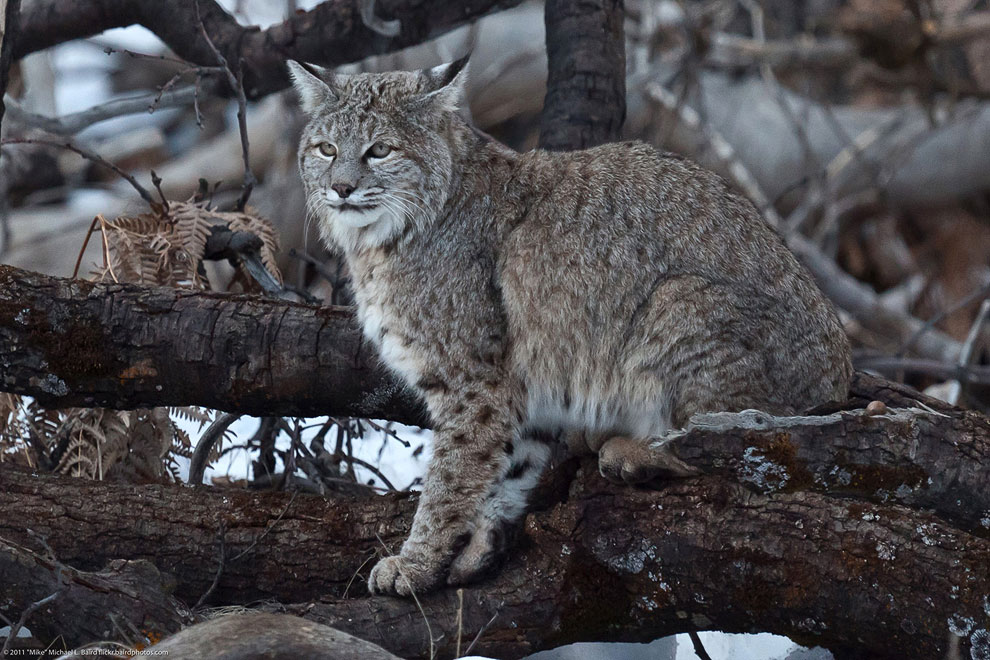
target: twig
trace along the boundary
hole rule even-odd
[[[230,563],[237,561],[254,549],[263,538],[277,525],[287,512],[297,497],[299,491],[294,491],[291,496],[289,501],[280,513],[250,545],[242,551],[230,559]]]
[[[411,448],[411,443],[400,437],[395,430],[384,427],[369,419],[365,419],[364,422],[369,425],[372,429],[380,432],[394,439],[406,448]]]
[[[300,260],[313,266],[316,271],[333,286],[336,286],[336,282],[337,278],[335,274],[325,267],[323,263],[306,252],[295,248],[290,248],[289,252],[289,256]]]
[[[237,84],[238,111],[237,116],[242,148],[242,153],[244,165],[244,180],[242,186],[242,192],[234,208],[240,212],[244,209],[257,181],[250,166],[248,133],[246,123],[246,97],[243,82],[243,59],[239,59],[236,78]]]
[[[103,52],[108,55],[119,53],[126,55],[133,59],[146,59],[170,62],[186,67],[189,66],[187,62],[181,59],[161,54],[153,54],[143,53],[126,49],[118,49],[108,45],[104,45]]]
[[[119,280],[114,272],[111,259],[106,228],[106,220],[101,213],[96,219],[99,220],[101,237],[103,246],[103,252],[104,262],[108,271],[115,283],[119,283]]]
[[[198,610],[205,601],[213,592],[216,588],[225,566],[226,556],[225,537],[226,523],[222,521],[218,533],[218,538],[220,547],[218,567],[213,580],[209,587],[196,602],[192,609],[194,611]]]
[[[189,483],[196,485],[202,484],[209,455],[212,451],[215,444],[223,435],[231,424],[242,415],[233,413],[223,413],[213,421],[201,437],[193,453],[190,464]]]
[[[469,655],[477,642],[490,625],[496,620],[501,608],[504,604],[504,600],[488,622],[484,624],[475,636],[471,643],[465,651],[463,655]]]
[[[27,622],[30,616],[34,614],[37,610],[52,602],[64,592],[69,583],[63,581],[62,566],[56,561],[57,568],[56,579],[59,585],[55,592],[44,598],[33,603],[24,610],[16,623],[11,625],[5,641],[2,648],[0,648],[0,657],[6,657],[10,649],[10,646],[20,630]],[[49,552],[52,550],[45,545]]]
[[[973,350],[990,313],[990,300],[984,300],[981,305],[980,309],[970,329],[961,351],[958,363],[961,375],[969,368],[972,361]],[[958,379],[960,384],[958,399],[965,401],[967,400],[967,392],[969,383],[962,379]]]
[[[990,367],[970,365],[963,369],[956,364],[932,359],[886,356],[860,356],[854,358],[854,366],[858,369],[865,369],[888,373],[899,371],[924,374],[943,380],[957,379],[961,382],[978,385],[990,385]]]
[[[355,579],[359,574],[362,569],[372,560],[376,558],[378,552],[375,552],[365,559],[359,567],[355,571],[352,575],[348,582],[342,595],[342,599],[346,600],[348,595],[349,590]]]
[[[342,459],[353,465],[359,465],[370,471],[380,479],[386,487],[392,491],[398,492],[398,489],[382,474],[380,470],[371,464],[361,459],[355,457],[351,454]]]
[[[455,658],[461,658],[461,648],[463,629],[463,609],[464,605],[463,598],[463,588],[458,588],[456,592],[458,598],[457,623],[457,632]]]
[[[48,117],[26,111],[16,102],[10,99],[5,100],[10,116],[18,121],[58,135],[72,135],[92,125],[112,118],[145,112],[151,113],[158,108],[181,106],[195,101],[196,90],[190,86],[165,93],[165,89],[154,95],[143,95],[111,100],[83,111],[56,117]]]
[[[974,346],[982,328],[990,312],[990,300],[984,300],[982,303],[976,318],[970,328],[969,332],[961,350],[958,362],[959,367],[966,367],[970,363]]]
[[[169,210],[169,203],[161,187],[162,180],[153,169],[150,171],[152,182],[160,197],[162,205],[163,205],[166,212]]]
[[[242,186],[242,192],[235,206],[236,211],[243,211],[257,181],[250,166],[249,159],[249,146],[246,122],[246,96],[243,83],[243,59],[239,59],[236,75],[230,67],[227,60],[213,42],[206,30],[200,14],[199,1],[194,4],[196,17],[200,32],[212,52],[226,73],[228,84],[236,92],[238,101],[238,123],[240,134],[244,167],[244,180]]]
[[[901,346],[896,353],[897,356],[903,356],[912,347],[914,343],[921,335],[935,327],[939,322],[966,307],[973,302],[982,297],[990,296],[990,284],[969,293],[949,307],[936,314],[929,319],[910,336]]]
[[[696,654],[700,660],[712,660],[711,656],[707,652],[697,632],[695,631],[689,631],[688,634],[694,648]]]
[[[95,216],[87,232],[75,264],[72,276],[73,279],[77,278],[79,269],[86,249],[91,236],[95,229],[96,225],[99,221],[99,216]]]
[[[9,138],[0,141],[0,145],[17,144],[42,144],[72,151],[86,159],[101,165],[113,171],[128,182],[138,193],[142,198],[150,204],[154,203],[154,199],[148,191],[142,186],[137,181],[133,176],[125,172],[119,167],[90,150],[79,147],[68,141],[62,141],[39,138]]]

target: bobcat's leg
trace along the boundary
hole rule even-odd
[[[453,562],[448,580],[449,584],[463,584],[480,578],[495,566],[508,546],[515,527],[525,513],[531,492],[538,484],[556,440],[552,435],[524,433],[513,442],[506,444],[506,452],[509,458],[506,468],[494,484],[475,522],[474,530],[470,541]]]
[[[624,436],[613,436],[604,443],[599,453],[599,470],[602,476],[615,483],[637,484],[645,482],[657,477],[687,477],[697,475],[700,471],[684,462],[674,454],[670,447],[670,440],[662,436],[655,438],[635,438]]]
[[[514,404],[510,383],[491,381],[442,384],[435,392],[423,385],[431,415],[438,422],[434,432],[434,448],[410,534],[397,555],[384,558],[372,569],[368,587],[372,592],[407,596],[433,588],[442,583],[458,549],[468,542],[487,495],[510,466],[509,443],[516,435],[520,417]]]

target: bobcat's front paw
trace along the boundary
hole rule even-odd
[[[442,568],[440,564],[431,565],[430,563],[408,558],[400,554],[384,558],[372,569],[369,579],[369,590],[375,594],[410,596],[414,593],[418,594],[429,590],[441,583],[442,573]]]

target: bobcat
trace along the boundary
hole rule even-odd
[[[340,75],[289,61],[289,70],[308,120],[301,139],[299,163],[309,209],[325,242],[343,253],[351,274],[361,327],[387,364],[424,398],[434,425],[434,451],[410,534],[397,555],[382,559],[370,573],[372,592],[403,595],[478,578],[493,567],[511,526],[520,519],[550,454],[552,433],[564,432],[574,446],[599,452],[600,471],[611,480],[634,482],[679,469],[652,454],[657,435],[685,426],[693,413],[753,408],[784,415],[845,396],[851,375],[850,346],[833,309],[772,228],[717,175],[637,141],[610,144],[574,153],[515,152],[474,128],[458,112],[466,76],[466,59],[422,71]]]

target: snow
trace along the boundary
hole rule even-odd
[[[364,438],[354,438],[353,445],[354,457],[375,466],[398,489],[418,488],[415,484],[424,476],[431,451],[432,434],[429,430],[378,420],[377,425],[391,428],[411,446],[407,448],[385,433],[366,427]],[[251,476],[251,462],[258,452],[237,448],[227,452],[205,470],[204,479],[211,484],[214,477],[222,476],[228,479],[245,479]],[[260,418],[244,416],[230,426],[228,435],[235,437],[234,442],[223,441],[220,450],[243,443],[253,435],[261,422]],[[301,437],[306,447],[328,418],[322,417],[305,420]],[[365,467],[355,464],[355,473],[360,483],[382,486],[381,480]],[[196,442],[203,430],[198,423],[180,419],[178,423]],[[278,451],[288,451],[292,439],[282,431],[277,437],[275,445]],[[188,480],[189,460],[179,458],[180,474],[183,480]],[[277,458],[276,472],[284,469],[281,458]],[[336,426],[327,435],[328,441],[336,436]],[[297,469],[296,476],[305,477],[301,469]]]

